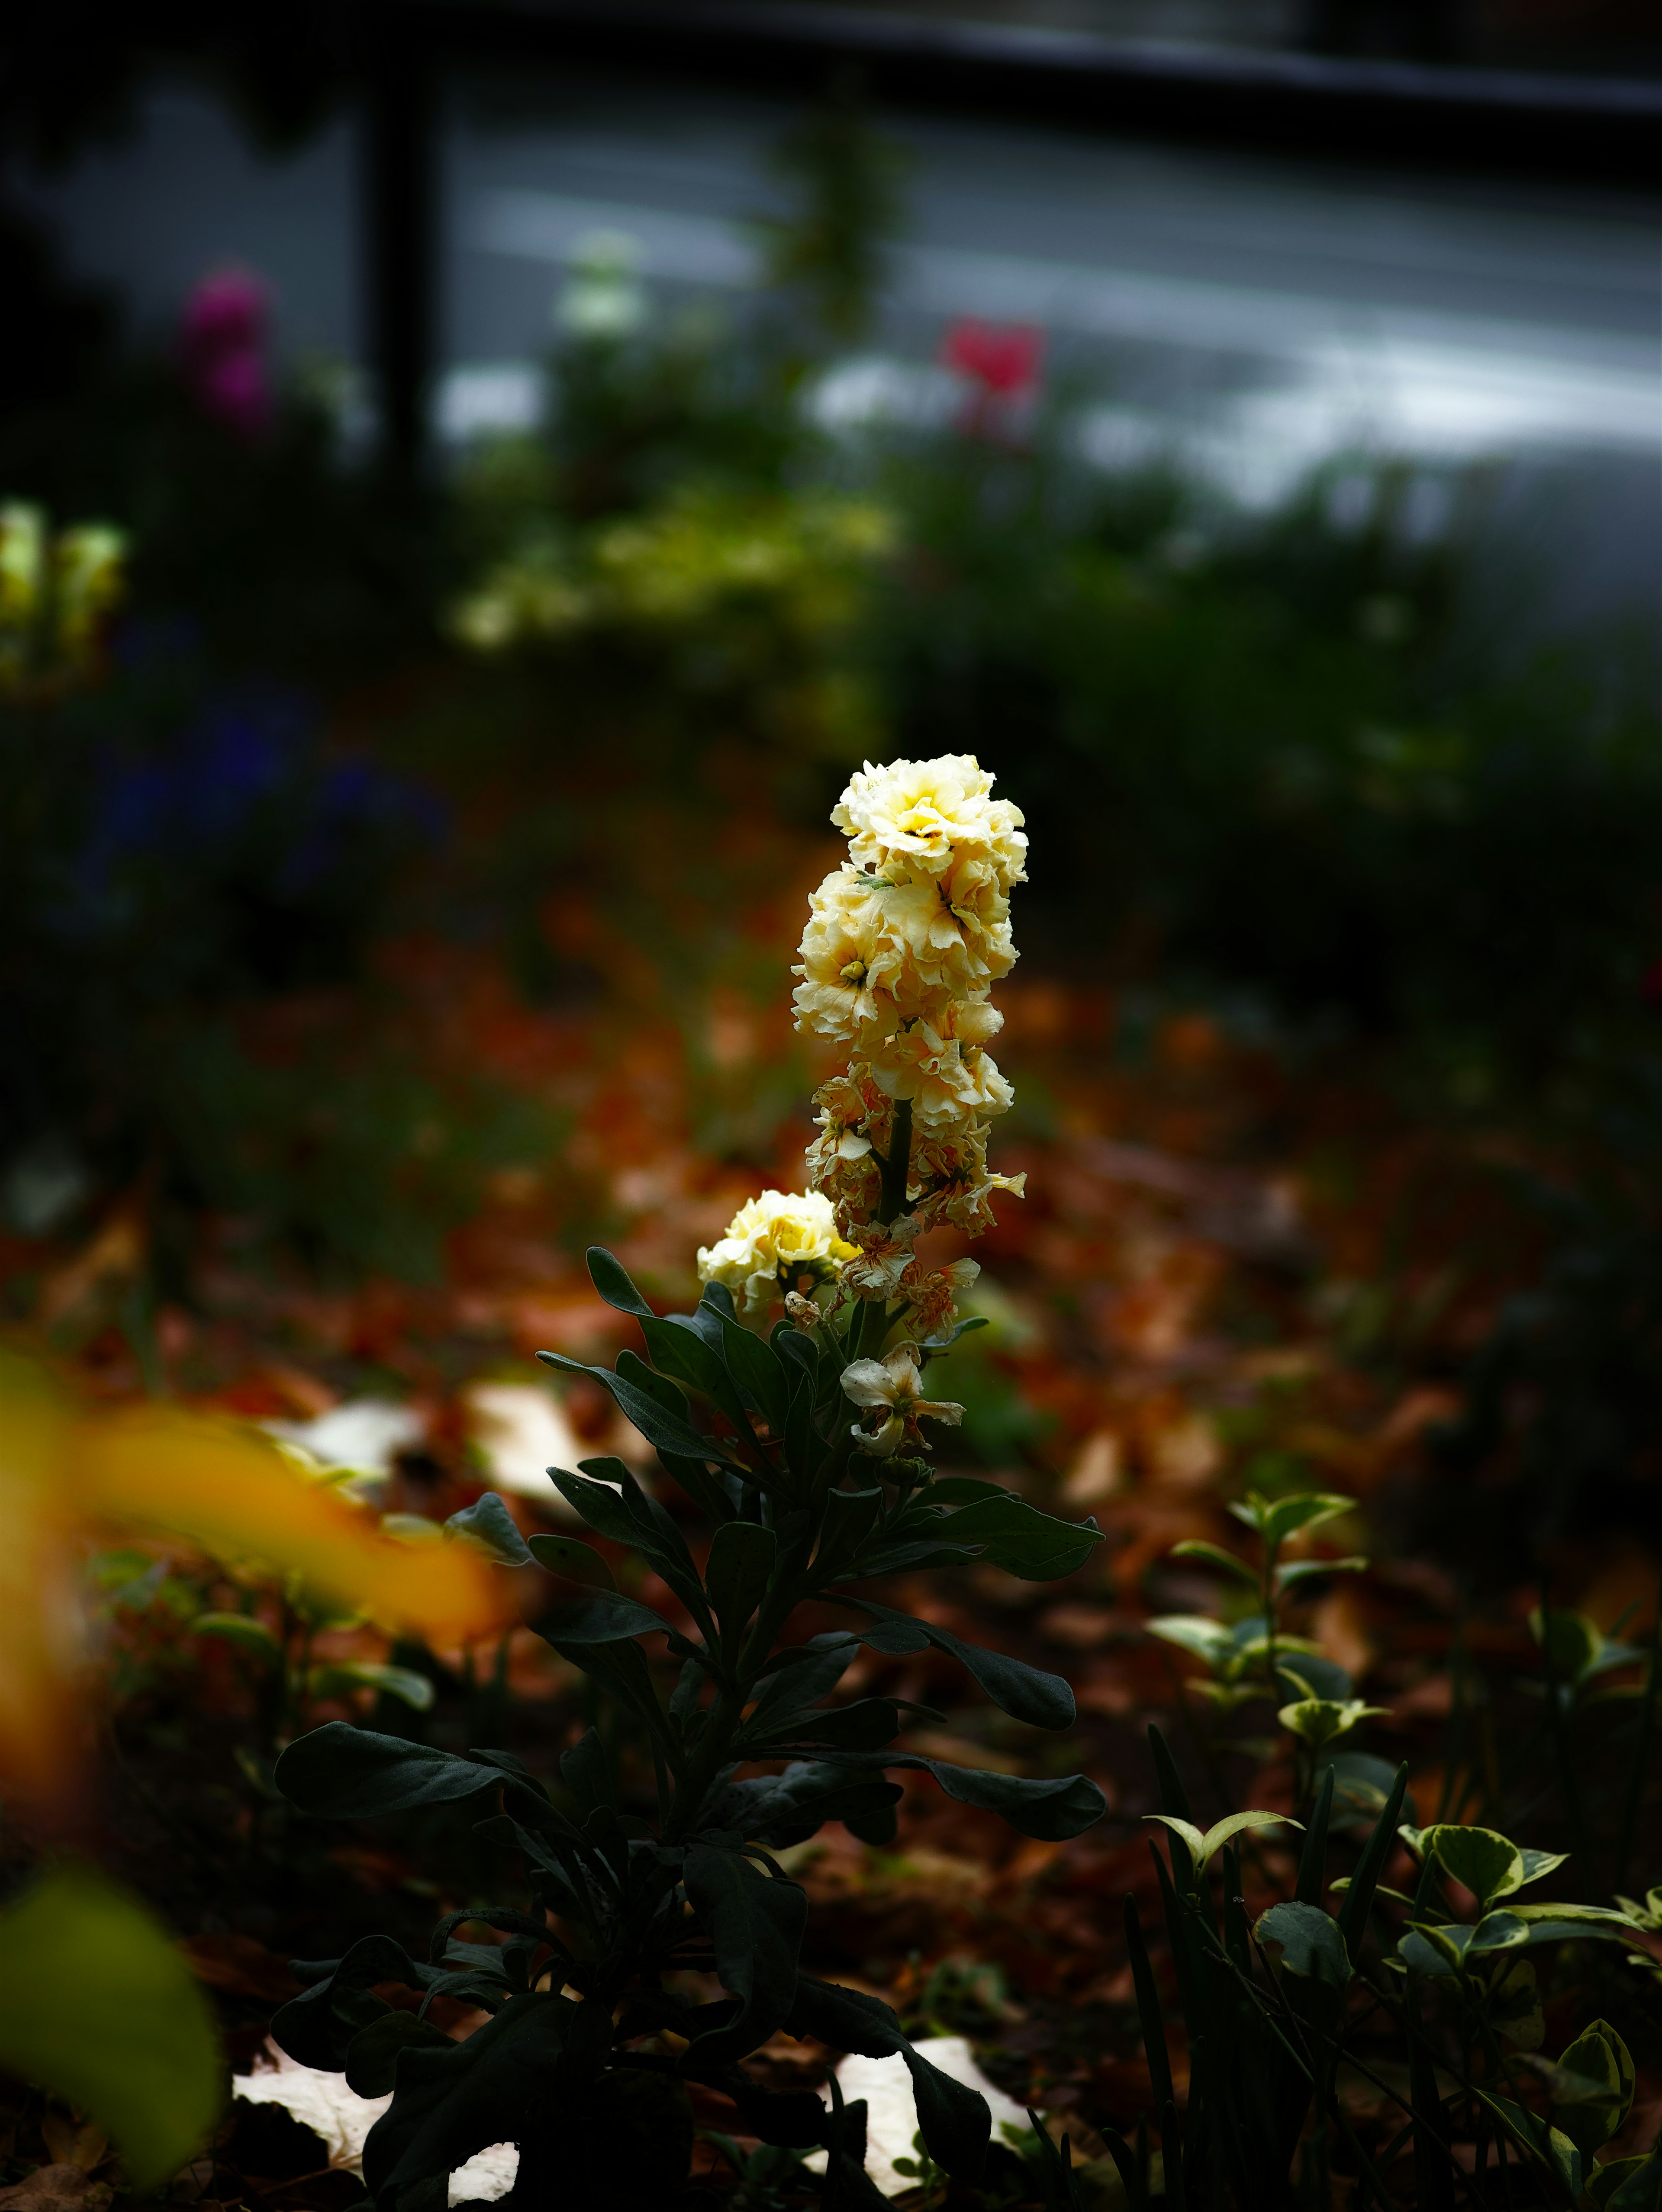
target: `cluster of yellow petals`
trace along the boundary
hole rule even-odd
[[[995,1191],[1020,1194],[1024,1178],[989,1175],[985,1156],[990,1121],[1010,1106],[1014,1093],[987,1048],[1003,1021],[989,994],[1015,961],[1008,895],[1025,877],[1026,840],[1020,810],[990,794],[993,779],[970,755],[864,768],[852,778],[831,818],[849,836],[849,860],[828,876],[812,896],[794,990],[797,1026],[848,1046],[849,1065],[816,1092],[819,1133],[808,1151],[811,1187],[833,1204],[839,1231],[862,1248],[861,1259],[843,1268],[843,1286],[863,1297],[905,1299],[924,1332],[948,1318],[973,1263],[928,1273],[910,1256],[910,1240],[922,1230],[946,1224],[973,1235],[989,1224]],[[902,1219],[874,1224],[882,1173],[900,1101],[910,1105],[911,1152]]]
[[[766,1316],[776,1298],[795,1293],[804,1277],[815,1283],[834,1281],[845,1263],[858,1259],[858,1248],[839,1235],[835,1212],[830,1200],[819,1191],[787,1194],[770,1188],[740,1208],[717,1244],[698,1250],[697,1267],[700,1281],[722,1283],[733,1295],[737,1312],[751,1321]]]

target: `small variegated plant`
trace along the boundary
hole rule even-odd
[[[520,2145],[519,2204],[672,2203],[685,2172],[685,2081],[722,2089],[763,2143],[828,2153],[819,2189],[842,2206],[883,2203],[864,2174],[864,2107],[758,2087],[741,2062],[780,2029],[849,2052],[902,2057],[911,2072],[926,2154],[952,2176],[977,2174],[990,2135],[986,2102],[914,2051],[886,2004],[800,1970],[808,1898],[772,1856],[836,1820],[871,1844],[895,1837],[896,1768],[925,1769],[959,1802],[997,1812],[1032,1838],[1071,1838],[1102,1816],[1104,1795],[1083,1776],[1024,1779],[894,1747],[911,1717],[943,1717],[887,1695],[831,1702],[856,1655],[943,1652],[963,1664],[990,1701],[1028,1725],[1064,1729],[1075,1712],[1066,1681],[892,1609],[868,1593],[876,1577],[976,1560],[1038,1582],[1075,1570],[1100,1540],[1094,1524],[1057,1522],[994,1482],[932,1474],[924,1424],[959,1416],[923,1379],[965,1328],[954,1306],[974,1267],[928,1268],[913,1250],[922,1229],[984,1227],[994,1189],[1020,1187],[986,1171],[987,1124],[1011,1092],[983,1048],[999,1024],[987,994],[1012,963],[1007,895],[1022,872],[1020,819],[971,759],[954,758],[855,775],[834,818],[852,836],[852,860],[816,893],[803,952],[798,1018],[850,1047],[849,1070],[824,1088],[807,1194],[763,1193],[698,1259],[704,1291],[694,1313],[657,1315],[609,1253],[588,1255],[600,1295],[639,1323],[644,1357],[625,1349],[610,1370],[544,1353],[552,1366],[594,1376],[641,1433],[710,1537],[696,1550],[675,1511],[615,1457],[550,1472],[560,1496],[596,1533],[634,1553],[674,1595],[673,1618],[619,1590],[602,1554],[569,1536],[521,1537],[493,1496],[457,1518],[508,1564],[540,1563],[566,1585],[535,1627],[593,1686],[605,1718],[563,1754],[553,1792],[502,1750],[455,1753],[333,1723],[292,1743],[277,1766],[278,1784],[307,1814],[356,1820],[472,1803],[485,1834],[518,1849],[522,1900],[463,1909],[441,1920],[424,1960],[379,1936],[305,1972],[311,1985],[277,2015],[273,2033],[289,2054],[393,2101],[368,2137],[363,2172],[380,2212],[442,2212],[448,2175],[490,2144]],[[484,2008],[490,2022],[454,2043],[423,2014],[437,1993]],[[804,1638],[796,1624],[809,1601],[839,1607],[847,1625]],[[684,1970],[715,1974],[727,1994],[703,2001],[676,1983]],[[390,1982],[421,1994],[421,2009],[398,2009],[375,1991]],[[630,2160],[617,2147],[638,2137],[656,2149]],[[629,1778],[650,1765],[650,1793]]]
[[[1162,2008],[1134,1899],[1126,1899],[1126,1935],[1154,2104],[1130,2139],[1101,2123],[1133,2212],[1153,2202],[1254,2212],[1333,2203],[1338,2174],[1355,2176],[1355,2204],[1414,2203],[1427,2212],[1514,2200],[1471,2187],[1495,2160],[1503,2179],[1520,2162],[1531,2201],[1578,2212],[1654,2212],[1662,2186],[1662,2151],[1595,2162],[1634,2103],[1635,2068],[1620,2033],[1603,2019],[1586,2026],[1555,2063],[1539,2056],[1546,2022],[1534,1964],[1543,1948],[1586,1941],[1627,1942],[1632,1963],[1654,1972],[1642,1939],[1657,1925],[1658,1892],[1645,1905],[1522,1901],[1519,1893],[1565,1868],[1567,1855],[1520,1847],[1496,1829],[1447,1819],[1415,1826],[1407,1767],[1335,1745],[1380,1710],[1358,1699],[1349,1674],[1284,1622],[1285,1597],[1314,1577],[1365,1566],[1358,1557],[1285,1561],[1288,1540],[1348,1515],[1355,1501],[1320,1492],[1269,1500],[1254,1494],[1231,1510],[1259,1539],[1257,1564],[1209,1542],[1176,1546],[1248,1586],[1255,1608],[1231,1625],[1207,1615],[1166,1615],[1148,1624],[1154,1634],[1201,1661],[1207,1675],[1191,1684],[1221,1715],[1268,1701],[1290,1739],[1299,1820],[1227,1806],[1219,1760],[1208,1776],[1223,1816],[1202,1832],[1166,1738],[1149,1729],[1170,1852],[1155,1863],[1190,2064],[1187,2099],[1178,2108]],[[1548,1696],[1564,1713],[1640,1652],[1611,1641],[1580,1616],[1554,1613],[1534,1622]],[[1243,1894],[1242,1837],[1279,1826],[1304,1830],[1291,1892],[1251,1917]],[[1341,2091],[1345,2071],[1384,2097],[1391,2116],[1389,2140],[1370,2152]],[[1336,1832],[1362,1828],[1365,1838],[1348,1871],[1330,1870]],[[1409,1890],[1390,1887],[1384,1878],[1404,1846],[1415,1869]],[[1276,1745],[1250,1738],[1226,1748],[1273,1753]],[[1464,1801],[1467,1789],[1449,1772],[1444,1796]],[[1212,1893],[1212,1868],[1221,1857],[1221,1895]],[[1394,2055],[1377,2071],[1385,2035]]]

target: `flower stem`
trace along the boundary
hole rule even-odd
[[[886,1227],[905,1212],[909,1183],[912,1129],[912,1101],[902,1098],[896,1103],[888,1153],[882,1159],[879,1214],[880,1223]]]

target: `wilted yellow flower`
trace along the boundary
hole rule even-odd
[[[852,857],[856,867],[884,872],[889,863],[937,873],[962,860],[983,863],[1001,891],[1024,879],[1027,840],[1022,833],[1023,816],[1012,803],[990,798],[993,778],[971,756],[944,756],[928,762],[899,761],[874,769],[869,762],[852,777],[831,819],[850,836]]]
[[[1014,1176],[989,1174],[986,1166],[987,1127],[983,1124],[963,1129],[922,1132],[913,1151],[912,1174],[914,1211],[925,1228],[953,1227],[972,1236],[992,1225],[991,1198],[1001,1190],[1018,1198],[1025,1194],[1025,1173]]]
[[[842,1266],[858,1256],[859,1248],[839,1236],[831,1200],[819,1191],[788,1194],[770,1188],[739,1209],[721,1241],[697,1253],[697,1271],[701,1281],[722,1283],[733,1294],[738,1311],[750,1319],[762,1316],[784,1291],[797,1290],[804,1275],[815,1281],[834,1280]]]
[[[904,1441],[919,1449],[928,1449],[916,1425],[920,1418],[930,1418],[954,1426],[960,1425],[965,1409],[959,1403],[927,1401],[922,1395],[922,1379],[916,1346],[904,1342],[881,1360],[864,1359],[853,1362],[841,1375],[841,1391],[855,1405],[882,1412],[885,1417],[874,1432],[853,1424],[851,1431],[861,1450],[879,1457],[891,1457]]]
[[[957,1319],[957,1300],[968,1293],[981,1273],[979,1262],[963,1257],[938,1270],[928,1271],[914,1260],[899,1279],[898,1294],[909,1306],[907,1326],[925,1340]]]

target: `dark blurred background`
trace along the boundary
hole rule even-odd
[[[1202,1023],[1231,1103],[1164,1135],[1375,1206],[1366,1252],[1307,1243],[1298,1310],[1251,1328],[1328,1330],[1361,1361],[1453,1393],[1446,1464],[1524,1488],[1543,1528],[1653,1495],[1662,1301],[1655,1166],[1662,1079],[1662,761],[1657,728],[1660,45],[1631,0],[1052,0],[1052,4],[460,5],[35,9],[3,33],[0,463],[5,875],[0,888],[0,1195],[8,1314],[154,1379],[174,1345],[204,1389],[237,1369],[282,1285],[445,1285],[484,1264],[556,1279],[588,1233],[649,1215],[663,1189],[794,1170],[807,1076],[782,1033],[781,980],[831,798],[862,755],[974,750],[1029,812],[1036,856],[1022,932],[1038,1005],[1086,1006],[1093,1042],[1028,1091],[1023,1141],[1127,1127],[1118,1081]],[[573,1134],[569,1068],[616,1016],[678,1039],[656,1135]],[[1472,1214],[1373,1169],[1412,1153],[1482,1194]],[[514,1206],[538,1206],[538,1243],[478,1241]],[[674,1172],[604,1146],[679,1147]]]

